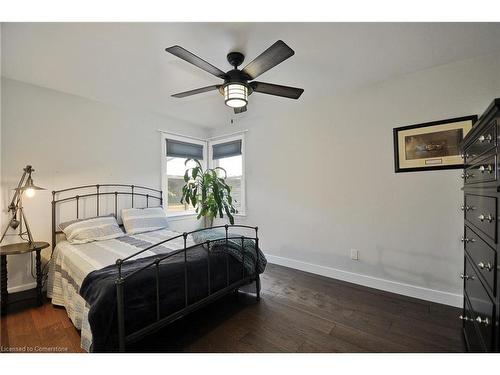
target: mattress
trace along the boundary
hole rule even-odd
[[[153,244],[179,235],[180,233],[165,229],[108,240],[75,245],[65,241],[59,242],[54,250],[49,269],[47,288],[47,296],[52,299],[52,304],[65,307],[69,317],[77,329],[81,330],[81,347],[86,351],[90,351],[92,343],[92,335],[88,319],[89,306],[83,298],[78,294],[83,281],[90,272],[104,268],[115,263],[117,259],[124,258],[133,254]],[[130,259],[137,259],[160,254],[166,254],[184,247],[184,239],[180,237],[142,253]],[[195,244],[192,238],[188,235],[187,246],[191,246]]]

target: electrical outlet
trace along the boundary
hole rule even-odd
[[[358,254],[358,250],[354,249],[351,249],[350,251],[351,259],[353,260],[357,260],[359,259]]]

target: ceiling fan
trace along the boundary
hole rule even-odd
[[[255,81],[252,81],[265,72],[279,64],[294,55],[294,51],[283,41],[279,40],[266,50],[241,70],[237,67],[243,63],[245,56],[239,52],[230,52],[227,56],[227,60],[235,69],[224,72],[206,61],[183,48],[177,45],[167,48],[166,51],[210,73],[219,78],[224,80],[223,84],[209,86],[179,93],[172,95],[172,97],[181,98],[210,91],[217,90],[224,96],[226,105],[233,108],[235,114],[241,113],[247,111],[248,96],[255,92],[295,99],[299,98],[304,90],[300,88],[279,85]]]

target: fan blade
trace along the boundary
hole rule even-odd
[[[294,51],[287,45],[283,41],[279,40],[271,46],[246,66],[242,71],[244,73],[250,78],[247,79],[252,80],[256,78],[268,70],[279,64],[290,57],[294,55]]]
[[[298,99],[304,91],[304,89],[292,87],[260,82],[255,81],[250,83],[250,85],[253,89],[253,91],[262,93],[267,94],[289,98],[294,99]]]
[[[234,113],[237,114],[242,113],[247,111],[247,106],[243,106],[245,107],[235,108],[234,109]]]
[[[220,89],[218,88],[222,85],[211,85],[213,86],[209,86],[192,90],[179,93],[170,96],[177,98],[181,98],[197,94],[215,90]]]
[[[216,67],[190,52],[183,48],[177,45],[165,49],[166,51],[204,70],[207,72],[212,74],[220,78],[225,79],[225,73]]]

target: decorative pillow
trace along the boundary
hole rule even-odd
[[[114,216],[112,214],[107,216],[96,217],[70,221],[59,224],[59,228],[63,231],[68,241],[73,244],[80,244],[95,241],[106,240],[120,237],[126,235],[120,228]]]
[[[146,232],[167,228],[168,224],[167,218],[163,208],[159,207],[149,208],[138,209],[136,208],[122,209],[122,220],[127,234],[131,235]]]

